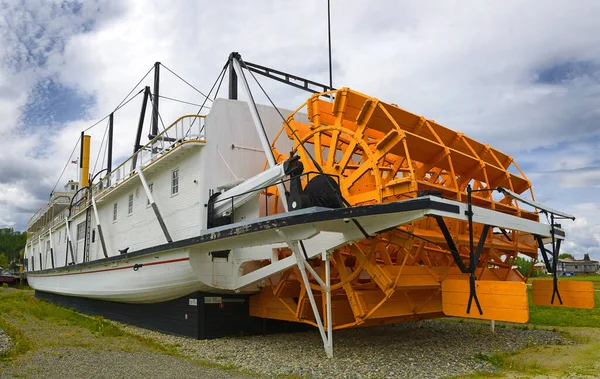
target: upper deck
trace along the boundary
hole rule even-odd
[[[92,184],[92,191],[96,197],[101,197],[103,193],[118,186],[124,181],[134,174],[137,169],[151,164],[169,152],[179,147],[185,142],[196,141],[205,143],[205,115],[184,115],[175,121],[114,169],[102,177],[96,184]],[[44,205],[33,215],[28,223],[28,239],[33,239],[45,233],[51,228],[65,221],[69,214],[69,208],[71,204],[71,216],[76,214],[88,206],[86,190],[76,192],[54,192],[48,204]],[[72,199],[73,195],[77,197]]]

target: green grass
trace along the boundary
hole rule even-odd
[[[504,364],[505,360],[505,354],[499,353],[495,353],[488,355],[482,353],[478,353],[474,355],[474,358],[480,360],[485,361],[491,364],[496,367],[502,366]]]
[[[548,376],[567,376],[571,373],[596,377],[598,370],[597,362],[600,358],[600,327],[600,292],[594,292],[595,304],[594,309],[581,309],[541,306],[536,306],[532,301],[531,289],[528,290],[530,317],[528,324],[496,323],[497,328],[503,327],[529,329],[550,329],[570,339],[577,341],[575,345],[534,346],[528,343],[526,347],[511,353],[499,352],[487,355],[482,353],[476,354],[473,358],[491,363],[497,369],[494,373],[480,372],[465,376],[459,376],[453,378],[480,378],[503,377],[509,373],[521,375],[525,377]],[[567,277],[558,280],[592,280],[596,286],[600,285],[600,275],[593,276]],[[467,322],[479,322],[477,321],[463,321]]]
[[[595,300],[595,307],[592,309],[584,309],[566,308],[543,306],[538,306],[532,303],[531,291],[529,289],[528,294],[529,298],[530,318],[529,323],[535,325],[570,327],[596,327],[600,326],[600,292],[594,292]]]
[[[596,274],[592,275],[570,276],[561,277],[563,276],[559,276],[559,280],[564,280],[585,281],[600,281],[600,274]],[[529,279],[530,282],[534,280],[549,280],[553,279],[552,275],[544,275],[546,276],[533,277]]]
[[[8,351],[0,353],[0,360],[4,360],[14,358],[23,354],[28,351],[31,347],[31,343],[29,339],[25,337],[24,333],[20,330],[4,320],[1,316],[0,318],[0,328],[8,334],[12,341],[12,348]]]
[[[93,334],[98,337],[114,337],[123,336],[124,332],[119,328],[102,317],[91,317],[80,314],[72,310],[49,303],[41,301],[33,297],[31,293],[22,291],[17,291],[0,294],[0,314],[20,316],[24,314],[29,314],[42,321],[50,322],[67,323],[74,326],[78,326],[89,330]]]
[[[186,356],[180,353],[175,345],[161,344],[151,338],[143,337],[127,331],[115,323],[100,317],[87,316],[70,309],[36,299],[31,291],[0,291],[0,327],[12,338],[13,346],[11,350],[0,354],[0,361],[25,359],[24,354],[49,347],[62,346],[73,346],[84,347],[88,349],[114,349],[128,351],[139,351],[139,349],[149,349],[165,354],[188,360],[200,366],[209,367],[228,371],[245,372],[234,365],[225,362],[227,356],[218,356],[215,361]],[[2,369],[0,365],[0,377]]]

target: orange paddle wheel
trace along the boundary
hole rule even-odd
[[[500,186],[519,194],[528,193],[533,200],[530,183],[510,156],[466,136],[390,104],[346,88],[334,92],[316,94],[288,117],[272,146],[286,135],[293,142],[292,154],[298,155],[306,172],[320,172],[338,178],[341,194],[350,206],[405,200],[425,194],[433,194],[466,203],[468,184],[473,190],[471,204],[538,222],[538,213],[520,208],[514,199],[492,191]],[[468,279],[469,275],[461,272],[436,219],[427,217],[354,243],[327,253],[331,263],[331,288],[333,329],[442,317],[442,282],[449,279]],[[251,315],[262,317],[315,324],[306,291],[312,291],[318,304],[323,304],[320,315],[325,315],[325,292],[315,279],[311,279],[310,289],[305,288],[297,266],[272,277],[262,291],[251,298]],[[537,259],[537,244],[532,235],[512,230],[489,228],[475,272],[478,281],[511,282],[525,282],[525,278],[513,266],[518,253]],[[461,259],[468,265],[469,253],[469,227],[466,221],[443,219]],[[325,257],[307,262],[323,280],[325,272]],[[269,209],[276,209],[278,202],[277,189],[269,190]],[[473,224],[474,243],[478,244],[484,225]],[[287,247],[275,252],[280,260],[292,254]],[[275,155],[280,162],[288,158],[273,147]],[[503,315],[488,313],[486,318],[502,319]],[[311,175],[303,177],[302,185],[306,187]],[[491,292],[504,290],[491,288]]]

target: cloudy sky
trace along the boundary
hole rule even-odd
[[[334,87],[348,86],[428,117],[511,154],[532,181],[537,200],[576,215],[578,220],[566,224],[570,238],[563,250],[581,258],[586,252],[600,259],[600,201],[597,195],[600,184],[600,23],[596,22],[600,9],[599,1],[449,1],[332,1],[332,23]],[[208,91],[231,51],[239,51],[245,59],[327,83],[326,1],[161,1],[139,0],[100,1],[0,0],[0,225],[25,230],[28,218],[47,200],[81,132],[114,109],[155,61],[160,61],[203,91]],[[130,154],[140,102],[134,100],[115,115],[116,161]],[[162,95],[201,103],[202,96],[163,70]],[[295,108],[307,96],[275,85],[267,87],[281,106]],[[161,99],[161,113],[166,122],[182,112],[195,112],[198,108]],[[106,122],[90,131],[96,144],[102,140]],[[69,164],[58,186],[76,175],[75,165]],[[92,166],[99,146],[92,153]]]

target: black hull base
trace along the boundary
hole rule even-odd
[[[104,318],[165,333],[190,337],[196,339],[210,339],[230,336],[253,335],[297,332],[317,329],[305,324],[260,318],[249,316],[249,295],[233,295],[213,294],[202,292],[195,292],[180,298],[164,302],[149,304],[131,304],[60,295],[46,292],[35,291],[36,298],[79,311],[85,314],[104,317]]]

